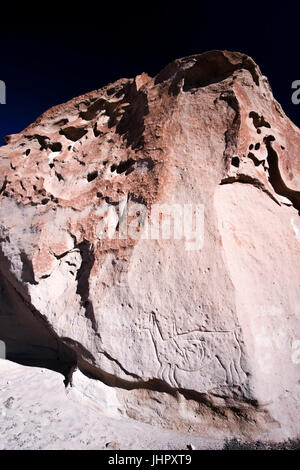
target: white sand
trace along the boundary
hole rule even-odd
[[[116,442],[120,444],[120,448],[126,450],[154,449],[158,450],[177,449],[186,450],[188,445],[193,445],[195,449],[222,448],[223,442],[206,439],[188,434],[184,435],[159,429],[130,419],[109,417],[106,413],[96,411],[80,393],[67,393],[63,381],[64,377],[57,373],[46,369],[26,367],[4,360],[0,360],[0,450],[7,449],[105,449],[108,442]]]

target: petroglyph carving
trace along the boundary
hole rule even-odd
[[[176,379],[176,369],[180,369],[187,372],[193,372],[200,369],[205,355],[205,351],[202,340],[196,337],[194,332],[179,335],[176,328],[175,318],[173,321],[173,330],[172,335],[169,339],[164,339],[157,319],[154,313],[151,313],[152,328],[149,330],[152,338],[156,353],[160,366],[158,373],[158,376],[168,382],[173,386],[178,387]]]
[[[171,335],[167,338],[154,312],[151,312],[149,319],[150,327],[145,329],[149,331],[155,350],[157,359],[160,365],[157,375],[174,387],[178,389],[178,381],[176,377],[178,370],[188,373],[200,372],[204,368],[211,362],[217,362],[224,372],[224,384],[231,386],[244,381],[246,375],[241,365],[241,360],[242,352],[237,333],[233,331],[222,330],[218,331],[203,331],[200,329],[179,333],[177,329],[175,319],[173,319]],[[222,350],[231,348],[230,357],[225,362],[222,358]]]

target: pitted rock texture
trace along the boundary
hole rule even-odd
[[[241,53],[213,51],[177,60],[153,78],[143,74],[133,79],[124,79],[50,109],[20,134],[8,136],[0,150],[0,194],[1,294],[0,338],[6,342],[8,358],[27,363],[51,363],[53,368],[66,367],[70,381],[75,366],[117,390],[119,405],[128,416],[173,428],[208,433],[223,429],[230,435],[265,435],[270,432],[278,439],[296,436],[299,432],[299,365],[293,361],[293,345],[300,337],[300,218],[300,131],[286,116],[274,98],[268,82],[252,59]],[[185,205],[204,208],[204,243],[188,250],[186,237],[146,237],[147,220],[157,203],[180,211]],[[135,228],[134,237],[123,232],[125,215]]]

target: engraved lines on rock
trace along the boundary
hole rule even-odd
[[[239,370],[243,370],[241,366],[241,348],[235,332],[225,330],[217,331],[207,331],[199,329],[181,333],[178,332],[175,319],[173,319],[172,326],[172,336],[167,339],[163,338],[163,332],[154,312],[150,312],[149,317],[150,327],[144,327],[143,329],[148,331],[154,348],[157,360],[160,366],[157,374],[158,378],[163,380],[175,388],[179,388],[176,373],[178,369],[188,373],[198,372],[203,367],[205,358],[208,357],[207,345],[204,336],[207,335],[212,336],[222,334],[233,334],[235,339],[235,350],[238,350],[238,358],[233,358],[228,365],[220,361],[219,356],[215,353],[215,357],[225,372],[225,380],[227,384],[232,385],[237,381],[240,375]],[[200,340],[199,335],[202,337]]]

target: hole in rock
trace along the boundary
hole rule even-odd
[[[130,158],[129,159],[125,161],[120,163],[119,165],[113,164],[111,167],[111,172],[117,171],[116,172],[119,174],[124,173],[125,171],[126,175],[127,175],[133,171],[135,169],[131,167],[133,166],[135,162],[136,161]]]
[[[260,116],[259,114],[254,111],[252,111],[249,113],[249,117],[252,118],[253,122],[253,124],[255,127],[257,129],[261,127],[271,128],[271,126],[265,119],[263,115]]]
[[[248,154],[248,158],[249,158],[254,162],[255,166],[259,166],[259,165],[261,162],[253,153],[249,152]]]
[[[70,126],[70,127],[65,128],[60,130],[59,132],[60,134],[65,136],[67,139],[72,141],[75,142],[82,138],[86,133],[87,135],[87,130],[83,128],[79,128]]]
[[[59,142],[54,142],[56,143],[49,144],[49,150],[50,148],[52,152],[60,152],[62,149],[62,144]]]
[[[234,156],[231,161],[231,164],[236,167],[239,168],[240,162],[239,158],[238,156]]]
[[[98,174],[98,171],[94,171],[90,173],[87,176],[87,181],[90,182],[97,178]]]
[[[63,126],[65,125],[70,121],[66,118],[64,118],[54,123],[55,126]]]
[[[60,173],[56,172],[55,171],[55,175],[59,181],[65,180],[64,179]]]
[[[268,153],[267,159],[269,167],[269,180],[274,189],[274,191],[278,194],[288,198],[293,204],[300,214],[300,191],[293,190],[287,186],[282,178],[279,168],[279,161],[277,153],[272,146],[272,142],[275,141],[275,137],[271,135],[264,137],[264,142],[266,146]]]
[[[98,137],[102,134],[101,131],[100,132],[97,128],[97,123],[95,123],[93,128],[93,132],[95,137]]]

